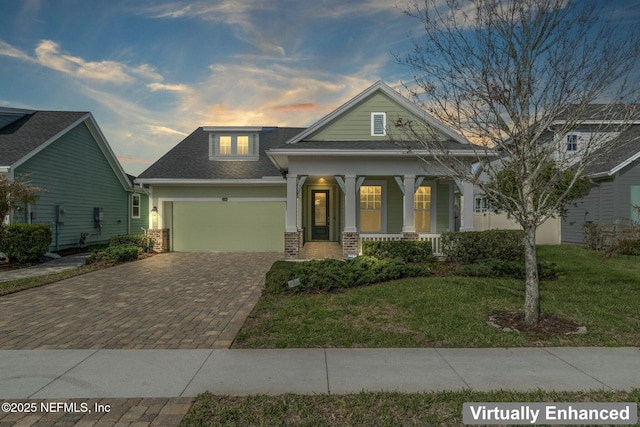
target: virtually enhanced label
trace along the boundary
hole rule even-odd
[[[638,404],[634,402],[598,403],[557,403],[553,402],[543,403],[516,403],[486,402],[470,403],[463,403],[463,424],[500,424],[523,425],[549,424],[562,425],[602,424],[611,425],[632,425],[637,423]]]

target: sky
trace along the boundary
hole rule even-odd
[[[412,80],[411,70],[397,63],[392,54],[407,53],[412,47],[408,37],[410,32],[419,33],[419,23],[403,14],[406,0],[36,0],[0,0],[0,106],[41,110],[91,111],[126,172],[137,175],[200,126],[309,126],[378,80],[382,80],[394,87],[401,88],[401,82]],[[621,9],[626,22],[640,22],[639,0],[616,0],[610,6]]]

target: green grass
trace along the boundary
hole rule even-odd
[[[66,270],[59,273],[30,278],[26,278],[3,282],[0,282],[0,296],[5,295],[23,290],[48,284],[83,274],[103,268],[105,266],[97,265],[88,265]]]
[[[572,320],[587,327],[588,334],[544,338],[528,333],[505,333],[487,325],[488,316],[497,311],[521,311],[524,303],[524,282],[516,280],[456,277],[432,277],[400,280],[330,294],[264,295],[235,339],[234,348],[375,347],[491,347],[546,346],[640,346],[640,261],[639,257],[621,256],[605,259],[602,254],[571,246],[547,246],[538,248],[539,259],[556,262],[560,276],[558,280],[540,283],[542,311]]]
[[[466,402],[635,402],[640,401],[640,389],[627,392],[622,391],[614,392],[599,391],[583,392],[512,392],[508,391],[482,392],[465,391],[430,393],[364,393],[345,395],[299,395],[289,394],[274,396],[259,395],[243,397],[231,396],[220,396],[204,393],[197,397],[189,412],[181,423],[181,427],[202,426],[376,426],[462,426],[462,405]]]

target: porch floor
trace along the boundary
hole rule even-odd
[[[298,257],[300,259],[325,259],[329,258],[336,259],[344,259],[342,248],[338,242],[306,242],[299,252]]]

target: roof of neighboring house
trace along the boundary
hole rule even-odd
[[[259,156],[257,160],[232,160],[216,161],[209,160],[209,132],[200,127],[182,141],[137,177],[139,180],[150,179],[193,179],[200,180],[223,179],[260,179],[264,177],[281,177],[281,172],[271,161],[265,153],[266,150],[283,145],[286,141],[305,130],[305,128],[263,128],[259,137]]]
[[[556,117],[556,121],[565,121],[569,115],[573,118],[578,117],[582,120],[593,121],[600,121],[602,122],[620,120],[636,120],[640,119],[640,106],[637,104],[592,104],[582,105],[570,104]],[[575,117],[577,108],[583,109],[582,113]]]
[[[587,173],[591,176],[610,176],[616,173],[623,168],[636,160],[640,159],[640,124],[629,126],[619,137],[620,144],[618,148],[604,155],[588,168]],[[596,151],[595,155],[599,155]]]
[[[0,166],[9,166],[24,157],[61,132],[90,113],[84,112],[52,111],[35,111],[25,115],[0,129]],[[14,109],[3,108],[3,111],[9,111]],[[13,110],[16,111],[25,111],[23,110]]]

